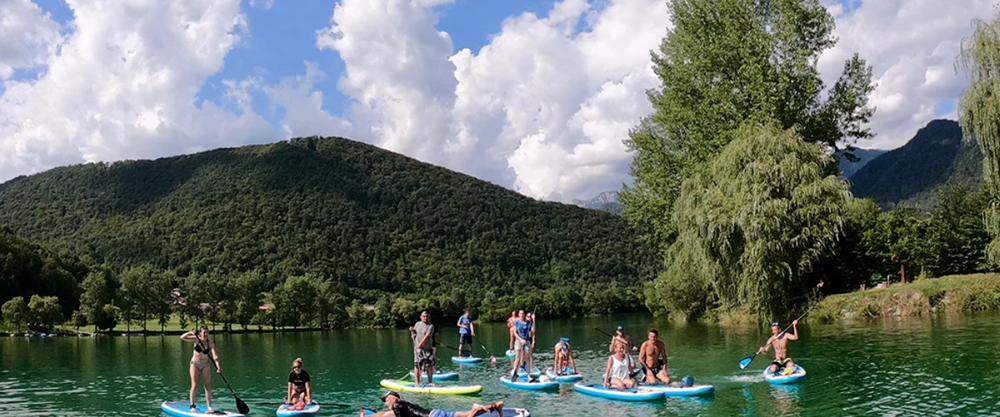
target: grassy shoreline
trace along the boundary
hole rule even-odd
[[[823,299],[811,315],[812,319],[822,323],[829,323],[841,320],[933,315],[940,313],[957,313],[975,311],[1000,310],[1000,273],[982,273],[966,275],[954,275],[937,278],[924,278],[908,284],[896,284],[884,289],[872,289],[828,296]]]

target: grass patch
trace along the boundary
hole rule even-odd
[[[827,322],[842,318],[856,318],[861,319],[900,316],[916,316],[933,314],[940,311],[956,312],[1000,309],[1000,274],[985,273],[984,274],[956,275],[924,279],[906,285],[895,284],[885,289],[874,289],[843,294],[832,295],[824,299],[817,308],[814,317]]]

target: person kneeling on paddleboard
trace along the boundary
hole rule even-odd
[[[636,386],[636,381],[632,376],[632,371],[634,368],[634,364],[630,355],[626,355],[626,346],[620,342],[615,345],[615,353],[609,357],[604,375],[604,387],[608,388],[610,382],[610,387],[619,389],[624,388],[632,388]]]
[[[311,404],[311,381],[309,373],[303,369],[303,364],[301,358],[296,358],[293,362],[293,369],[288,378],[287,401],[289,408],[300,411],[304,409],[306,405]]]
[[[793,373],[795,368],[795,364],[788,355],[788,341],[793,340],[798,340],[797,329],[797,324],[798,320],[793,320],[792,325],[794,331],[790,334],[782,333],[778,322],[772,322],[772,336],[767,340],[767,344],[758,350],[758,354],[766,353],[773,344],[775,351],[775,358],[770,367],[771,374],[778,374],[779,370],[783,370],[787,374]]]
[[[207,413],[215,413],[211,403],[211,373],[208,354],[211,353],[212,358],[215,362],[216,372],[221,374],[221,367],[215,345],[209,338],[208,333],[209,330],[207,326],[201,326],[200,332],[194,329],[181,335],[180,339],[194,342],[194,350],[189,369],[191,381],[191,386],[189,395],[190,409],[192,412],[196,410],[195,399],[198,375],[201,375],[205,391],[207,411]]]
[[[503,401],[492,403],[488,406],[477,404],[473,404],[471,410],[467,412],[456,411],[450,412],[439,409],[434,409],[428,410],[411,402],[403,401],[398,393],[394,391],[389,391],[380,398],[389,410],[369,415],[375,417],[473,417],[483,414],[487,414],[493,411],[497,412],[499,416],[503,416]],[[365,412],[362,408],[359,416],[366,416]]]
[[[555,346],[555,354],[554,371],[556,375],[562,375],[570,368],[576,371],[574,355],[571,347],[569,343],[570,339],[567,337],[561,337],[560,341]]]
[[[658,330],[652,327],[648,332],[648,340],[643,343],[640,349],[639,357],[639,361],[643,366],[645,373],[644,382],[648,384],[656,384],[658,380],[665,384],[670,384],[671,380],[669,376],[667,365],[667,357],[665,345],[662,341],[658,340]]]

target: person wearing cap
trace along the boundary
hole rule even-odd
[[[609,352],[615,353],[615,346],[617,343],[621,343],[632,350],[638,350],[638,348],[632,344],[630,336],[624,333],[624,327],[619,325],[616,330],[616,334],[612,338],[611,343],[609,347]]]
[[[572,349],[570,345],[570,339],[567,337],[561,337],[559,342],[555,346],[555,355],[554,372],[558,375],[562,375],[567,372],[570,367],[576,372],[575,361]]]
[[[470,310],[466,309],[458,320],[457,325],[459,328],[459,356],[467,356],[471,357],[473,348],[472,342],[472,338],[475,334],[475,327],[471,315]],[[464,345],[468,345],[469,351],[464,350]]]
[[[488,406],[474,403],[470,411],[466,412],[458,411],[454,411],[450,412],[439,409],[433,409],[429,410],[410,402],[402,400],[398,392],[393,391],[389,391],[380,398],[389,410],[372,415],[376,417],[474,417],[481,414],[487,414],[493,411],[497,411],[498,415],[503,416],[503,401],[496,402],[492,403]],[[366,416],[364,408],[360,411],[360,416]]]
[[[415,366],[414,373],[415,387],[420,387],[422,372],[426,372],[429,386],[433,384],[433,380],[434,368],[436,364],[435,343],[434,336],[435,330],[434,325],[430,323],[429,312],[423,311],[418,322],[413,326],[409,328],[414,344],[414,360]]]
[[[758,350],[758,354],[766,353],[773,344],[775,351],[775,358],[770,367],[770,372],[776,374],[782,369],[786,369],[790,372],[795,369],[795,364],[788,355],[788,341],[793,340],[798,340],[797,329],[798,320],[792,320],[793,333],[789,334],[782,332],[778,322],[772,322],[772,336],[767,340],[767,344]]]

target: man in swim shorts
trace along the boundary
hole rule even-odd
[[[794,370],[795,364],[788,355],[788,341],[793,340],[798,340],[797,331],[797,320],[792,321],[793,333],[789,334],[782,332],[778,322],[772,322],[772,336],[768,339],[767,344],[759,349],[758,354],[766,353],[773,344],[775,351],[775,358],[770,367],[770,372],[776,374],[782,369]]]
[[[473,417],[483,414],[488,414],[495,410],[499,416],[503,416],[503,401],[492,403],[488,406],[474,403],[470,411],[452,411],[450,412],[439,409],[433,409],[429,410],[410,402],[402,400],[399,394],[394,391],[389,391],[380,398],[389,410],[373,414],[374,417]],[[366,415],[362,408],[360,416]]]
[[[421,375],[426,375],[428,380],[428,384],[433,384],[433,375],[435,371],[436,360],[434,334],[435,330],[434,325],[430,323],[429,314],[427,311],[423,311],[420,317],[420,321],[410,328],[411,334],[414,344],[414,360],[415,366],[414,373],[415,387],[420,387]]]
[[[648,339],[641,345],[639,356],[639,360],[645,371],[644,382],[648,384],[656,384],[658,380],[666,384],[670,384],[670,380],[667,368],[667,356],[664,343],[658,339],[658,330],[652,327],[648,332]]]

